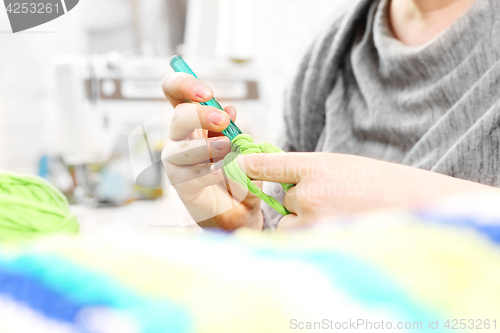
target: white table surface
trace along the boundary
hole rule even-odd
[[[174,190],[163,198],[153,201],[138,201],[128,204],[119,206],[97,207],[92,207],[80,205],[72,205],[71,209],[78,219],[80,226],[80,230],[82,234],[89,233],[104,227],[117,226],[121,226],[155,229],[163,229],[167,228],[176,229],[180,229],[201,230],[190,216],[180,200],[176,195]]]

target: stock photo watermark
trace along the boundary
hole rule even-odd
[[[314,166],[308,160],[305,164],[298,166],[275,166],[271,167],[263,166],[258,163],[250,166],[252,170],[250,172],[255,179],[263,179],[275,178],[280,183],[280,177],[284,181],[290,177],[298,179],[315,179],[315,182],[309,182],[304,186],[298,187],[297,191],[288,194],[304,197],[325,196],[347,196],[349,197],[365,195],[367,191],[366,186],[366,182],[371,179],[377,179],[379,176],[379,169],[375,166],[371,166],[357,165],[353,163],[341,166],[333,165],[326,165]],[[275,196],[281,193],[279,187],[273,187],[270,194]]]
[[[322,165],[316,166],[311,161],[307,161],[299,165],[279,165],[270,167],[262,164],[261,161],[250,163],[251,170],[250,171],[255,178],[278,178],[293,177],[299,179],[312,178],[335,179],[357,179],[361,180],[378,178],[379,174],[379,171],[377,167],[373,166],[368,167],[363,165],[356,165],[354,162],[347,165]]]
[[[497,330],[497,319],[429,319],[425,321],[393,321],[358,319],[352,319],[343,321],[339,321],[330,319],[323,319],[320,321],[302,321],[295,319],[291,319],[289,323],[289,328],[293,330],[335,330],[339,331],[348,330],[358,330],[362,331],[373,330],[388,330],[395,329],[411,331],[414,330],[478,330]]]
[[[10,23],[13,34],[14,33],[20,32],[43,24],[53,20],[65,14],[74,8],[78,4],[79,0],[4,0],[5,7]]]

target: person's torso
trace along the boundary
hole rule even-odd
[[[357,29],[353,44],[346,56],[334,86],[326,101],[325,126],[317,147],[318,151],[353,154],[430,169],[435,168],[439,161],[498,100],[498,92],[492,95],[489,90],[499,71],[498,64],[500,57],[500,28],[496,18],[498,5],[492,11],[490,0],[478,0],[469,11],[445,31],[424,46],[416,48],[407,47],[394,38],[389,27],[387,13],[389,1],[383,0],[374,3],[370,11],[366,25]]]

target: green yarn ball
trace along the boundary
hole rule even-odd
[[[0,242],[8,242],[31,239],[38,236],[49,234],[62,233],[77,234],[79,230],[79,226],[75,216],[70,212],[68,202],[64,195],[48,182],[36,176],[26,175],[20,175],[9,173],[0,173]]]

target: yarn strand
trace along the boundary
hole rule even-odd
[[[274,198],[266,194],[253,183],[251,179],[247,177],[245,173],[241,169],[237,161],[237,156],[242,155],[261,153],[284,153],[282,150],[266,142],[259,144],[254,143],[252,137],[247,134],[240,134],[233,139],[231,143],[231,148],[232,152],[225,157],[223,164],[223,169],[227,177],[247,188],[248,190],[281,214],[286,215],[291,213],[280,203]],[[281,184],[285,192],[295,185],[292,184]]]

